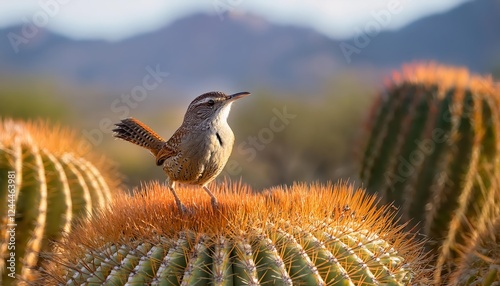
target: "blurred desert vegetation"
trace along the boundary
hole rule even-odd
[[[252,96],[234,104],[228,121],[235,134],[236,139],[232,155],[226,169],[218,179],[241,180],[252,185],[257,189],[283,184],[290,184],[296,181],[324,181],[342,179],[357,182],[356,167],[356,147],[363,133],[363,122],[366,118],[373,96],[381,86],[380,81],[347,71],[330,79],[316,91],[292,93],[260,87],[251,88]],[[131,188],[151,179],[164,180],[165,176],[148,152],[129,143],[113,139],[110,126],[102,122],[116,122],[122,118],[110,108],[112,101],[119,99],[123,91],[113,91],[95,86],[74,86],[67,82],[63,84],[50,78],[35,78],[4,76],[0,80],[0,113],[2,117],[29,119],[46,118],[54,122],[79,129],[92,148],[112,159],[124,176],[125,183]],[[165,98],[165,94],[176,91],[157,91],[153,92],[135,108],[131,109],[129,115],[137,118],[149,125],[167,140],[181,123],[187,104],[199,94],[180,96],[175,102]],[[276,118],[276,110],[283,112],[296,116],[286,124]],[[271,120],[281,128],[269,135]],[[251,137],[257,140],[258,146],[253,143]]]

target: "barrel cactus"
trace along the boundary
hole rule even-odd
[[[385,202],[394,202],[399,209],[405,222],[409,220],[422,226],[422,231],[435,242],[432,246],[437,255],[436,281],[440,281],[442,272],[452,271],[454,262],[460,255],[459,248],[466,248],[470,241],[469,237],[484,229],[489,220],[500,214],[495,206],[499,202],[495,194],[500,189],[495,178],[499,177],[500,119],[500,86],[494,83],[491,78],[471,74],[464,68],[449,67],[431,63],[406,65],[401,72],[395,73],[387,88],[377,99],[369,125],[370,133],[362,160],[361,177],[368,189],[379,192]]]
[[[15,284],[17,280],[26,281],[33,279],[32,268],[41,263],[38,253],[50,250],[50,243],[60,238],[63,234],[71,231],[77,219],[87,218],[97,209],[106,205],[111,201],[113,190],[118,189],[119,182],[114,172],[102,162],[87,154],[82,154],[80,142],[72,132],[61,127],[51,126],[45,122],[20,122],[7,119],[0,119],[0,268],[0,284],[5,285]]]
[[[277,188],[258,194],[241,184],[227,184],[209,187],[216,193],[220,206],[215,211],[206,198],[197,195],[196,189],[181,187],[176,191],[189,208],[188,214],[179,213],[167,187],[151,182],[131,197],[123,196],[72,233],[58,245],[61,252],[53,257],[43,268],[39,285],[244,285],[406,285],[415,284],[427,277],[426,255],[421,249],[422,242],[393,223],[394,214],[389,206],[376,207],[376,198],[346,185],[295,185],[288,189]]]

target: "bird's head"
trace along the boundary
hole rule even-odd
[[[230,109],[233,102],[238,99],[246,96],[250,94],[249,92],[241,92],[230,95],[226,95],[225,93],[221,92],[209,92],[199,96],[192,101],[189,106],[186,113],[184,121],[198,122],[199,123],[203,122],[208,121],[214,122],[218,120],[221,122],[225,122],[229,114]]]

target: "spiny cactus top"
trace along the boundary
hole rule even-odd
[[[423,281],[426,275],[425,256],[421,249],[421,242],[412,235],[404,232],[392,222],[394,215],[390,207],[376,208],[376,198],[346,185],[295,185],[288,189],[276,188],[258,195],[243,185],[210,186],[216,192],[220,205],[218,211],[212,208],[209,201],[189,188],[179,188],[178,193],[190,210],[189,214],[180,214],[167,188],[156,184],[150,184],[135,193],[134,197],[123,197],[76,230],[58,246],[62,253],[54,256],[49,264],[43,266],[44,270],[40,284],[95,285],[265,285],[409,285]]]
[[[401,72],[396,72],[374,106],[374,112],[369,125],[370,132],[362,163],[361,176],[368,189],[380,193],[385,202],[394,202],[400,208],[403,219],[418,223],[434,243],[433,247],[438,255],[437,259],[436,276],[439,282],[442,269],[452,269],[459,255],[458,248],[467,246],[469,235],[480,232],[488,221],[500,215],[499,201],[495,194],[500,188],[497,179],[500,175],[500,86],[490,78],[471,74],[467,69],[440,65],[433,63],[406,65]]]
[[[0,275],[0,284],[7,285],[15,281],[14,277],[27,280],[31,280],[31,268],[39,263],[39,252],[49,250],[51,242],[60,238],[63,233],[70,232],[77,219],[88,217],[97,209],[109,204],[120,183],[116,174],[104,161],[91,154],[83,154],[84,149],[74,133],[58,126],[51,126],[45,122],[23,122],[0,118]],[[13,262],[11,256],[16,257]],[[10,243],[14,240],[15,244]]]

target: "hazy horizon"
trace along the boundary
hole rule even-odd
[[[185,17],[198,13],[206,13],[219,16],[221,22],[230,15],[235,17],[239,14],[252,14],[262,17],[271,23],[311,28],[331,38],[342,39],[352,37],[361,29],[369,28],[370,22],[379,17],[390,17],[386,25],[382,25],[381,30],[392,30],[401,28],[423,17],[445,12],[466,2],[468,0],[421,1],[399,0],[372,1],[364,0],[347,2],[339,0],[331,2],[318,1],[272,1],[215,0],[202,4],[193,1],[171,2],[156,0],[150,0],[125,4],[117,0],[98,1],[42,0],[21,0],[0,2],[0,28],[19,25],[35,25],[74,39],[102,39],[112,41],[120,40],[144,33],[154,31]]]

